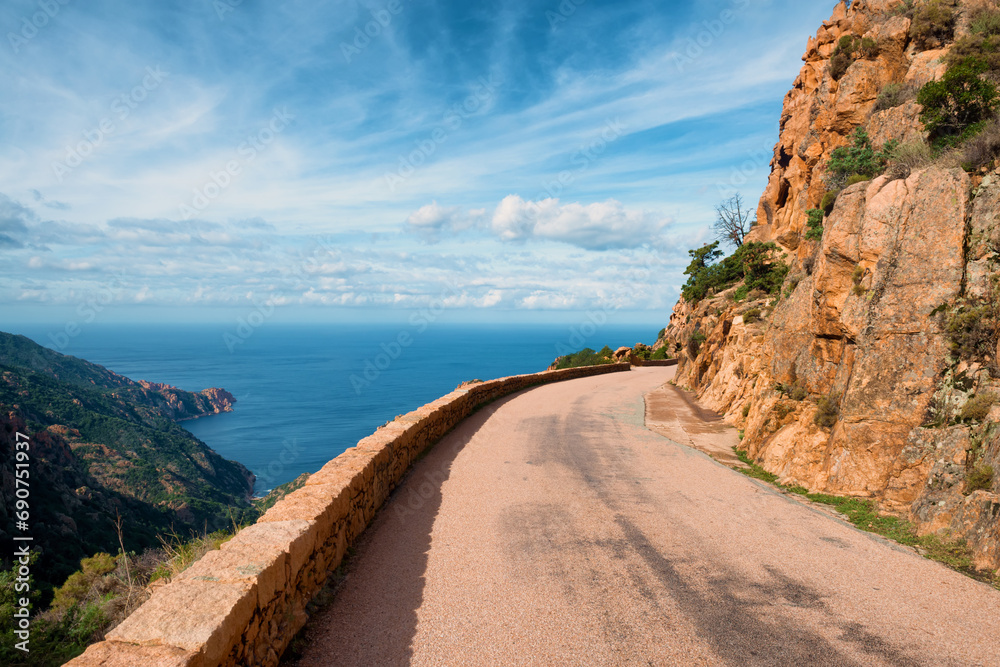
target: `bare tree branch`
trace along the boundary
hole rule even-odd
[[[718,240],[739,247],[743,244],[743,239],[749,232],[753,224],[751,220],[751,211],[744,202],[741,195],[737,193],[717,207],[717,219],[713,226],[713,230]]]

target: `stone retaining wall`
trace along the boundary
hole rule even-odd
[[[208,553],[169,584],[155,591],[151,598],[97,644],[67,664],[76,667],[158,667],[275,666],[283,650],[307,621],[306,605],[323,586],[329,574],[338,567],[348,546],[363,532],[418,455],[450,431],[479,406],[530,387],[564,380],[630,370],[629,363],[521,375],[465,386],[382,427],[309,477],[305,486],[287,496],[217,551]]]
[[[638,367],[666,367],[678,365],[680,359],[652,360],[648,360],[632,359],[631,364]]]

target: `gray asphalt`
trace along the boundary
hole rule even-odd
[[[673,368],[647,368],[536,388],[487,407],[466,421],[420,461],[359,543],[347,575],[332,604],[310,622],[302,667],[341,665],[811,665],[823,666],[1000,665],[1000,593],[787,497],[645,427],[643,396],[666,383]],[[675,407],[690,423],[692,406],[677,398]]]

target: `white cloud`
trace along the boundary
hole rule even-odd
[[[614,199],[592,204],[569,203],[565,204],[554,198],[537,201],[526,200],[517,195],[509,195],[502,200],[488,220],[483,209],[464,211],[459,207],[444,207],[435,202],[420,208],[408,217],[406,223],[407,230],[436,241],[443,232],[457,232],[474,228],[485,229],[504,242],[524,242],[532,240],[562,242],[585,249],[598,251],[641,247],[645,245],[658,245],[671,220],[653,212],[628,208],[622,203]]]

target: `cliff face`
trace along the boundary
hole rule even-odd
[[[990,336],[988,353],[964,356],[955,352],[954,317],[963,307],[977,313],[996,312],[995,283],[1000,247],[1000,172],[971,174],[942,165],[858,183],[845,189],[824,222],[822,240],[806,239],[807,210],[818,208],[827,190],[825,167],[834,149],[847,143],[856,127],[866,127],[876,144],[923,137],[918,105],[914,101],[876,112],[877,94],[889,83],[922,84],[942,74],[949,44],[924,51],[910,39],[910,18],[891,12],[899,1],[856,0],[850,10],[842,3],[806,47],[805,64],[785,102],[770,180],[758,208],[758,223],[747,240],[776,242],[792,267],[781,294],[774,298],[736,302],[733,288],[693,304],[678,302],[662,343],[682,351],[677,382],[697,392],[704,403],[746,432],[742,446],[768,470],[814,491],[874,498],[886,509],[912,518],[922,532],[939,532],[969,541],[977,567],[1000,569],[1000,497],[997,484],[984,471],[1000,469],[999,407],[984,420],[956,420],[968,400],[1000,390],[995,331]],[[878,57],[855,60],[839,80],[832,78],[830,56],[843,35],[873,38],[879,45]],[[960,1],[956,36],[967,30],[970,11],[985,3]],[[699,347],[688,344],[697,330],[707,337]],[[976,472],[988,478],[974,485],[969,481]],[[751,309],[762,318],[742,317]]]
[[[114,524],[119,514],[124,522],[126,547],[139,551],[157,544],[156,535],[169,530],[220,528],[253,513],[250,501],[255,477],[242,465],[226,460],[182,428],[177,421],[233,409],[234,397],[224,390],[212,389],[196,394],[165,385],[133,381],[94,364],[48,350],[23,337],[0,333],[0,485],[14,498],[14,433],[18,431],[31,437],[32,525],[47,574],[44,584],[58,583],[79,566],[79,559],[99,551],[118,552],[118,539]],[[12,506],[0,504],[0,538],[17,533]]]

